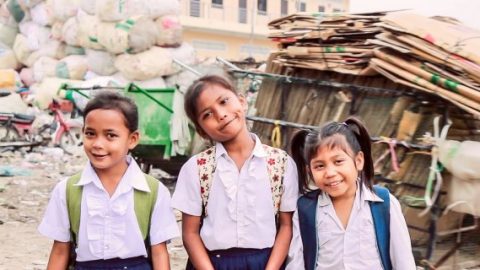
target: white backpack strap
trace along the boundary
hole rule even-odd
[[[207,216],[207,207],[210,190],[211,185],[216,167],[215,154],[215,146],[213,146],[202,152],[197,155],[197,164],[199,176],[200,186],[200,192],[202,200],[202,215],[203,217]]]
[[[266,159],[267,165],[267,169],[269,176],[272,194],[272,198],[274,206],[274,211],[276,216],[278,213],[280,208],[281,198],[284,190],[283,183],[286,167],[288,156],[286,152],[280,149],[264,145],[264,148],[267,153],[267,157]]]

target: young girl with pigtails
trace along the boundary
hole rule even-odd
[[[297,165],[299,177],[299,189],[303,195],[299,198],[294,216],[293,238],[290,247],[287,269],[327,270],[356,269],[412,270],[416,268],[412,254],[409,234],[398,200],[385,188],[373,185],[373,176],[374,172],[371,151],[370,137],[364,124],[354,117],[350,117],[343,122],[331,122],[316,130],[309,131],[303,130],[295,134],[291,141],[292,156]],[[318,189],[312,190],[312,181]]]

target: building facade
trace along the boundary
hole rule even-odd
[[[180,0],[181,6],[181,20],[184,31],[183,36],[185,41],[193,45],[200,57],[220,57],[230,60],[240,60],[251,57],[258,61],[265,60],[275,47],[274,43],[268,40],[267,36],[269,32],[267,25],[270,21],[281,17],[299,12],[313,12],[338,13],[347,12],[349,7],[349,0]]]

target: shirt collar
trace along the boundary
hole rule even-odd
[[[256,156],[262,158],[267,156],[267,154],[264,148],[262,143],[258,137],[258,136],[253,133],[250,133],[251,138],[255,140],[255,144],[254,148],[252,152],[252,156]],[[228,154],[222,143],[218,142],[217,142],[215,146],[215,152],[216,150],[215,157],[217,161],[222,155],[228,155]]]
[[[127,160],[128,166],[126,171],[121,180],[122,186],[128,188],[130,187],[142,191],[146,192],[150,192],[150,189],[146,180],[145,176],[134,159],[130,156],[127,156]],[[75,185],[80,186],[84,186],[93,182],[97,187],[101,188],[102,184],[90,162],[88,162],[86,166],[82,172],[79,182]]]
[[[369,189],[364,185],[362,185],[361,188],[361,192],[360,194],[360,189],[357,188],[356,192],[356,196],[355,200],[358,201],[366,201],[366,202],[370,201],[375,202],[383,202],[383,199],[382,199],[372,191]],[[318,200],[318,205],[321,206],[326,206],[332,203],[330,197],[326,192],[322,191],[321,190]],[[358,207],[361,207],[362,203],[357,203]]]

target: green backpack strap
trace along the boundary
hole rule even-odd
[[[150,226],[151,222],[151,218],[157,197],[158,193],[159,181],[153,177],[149,175],[145,174],[145,178],[150,189],[150,192],[146,192],[134,189],[134,208],[137,219],[138,224],[144,240],[146,239],[149,234]]]
[[[145,174],[145,178],[150,189],[150,193],[134,189],[134,209],[137,219],[138,224],[144,240],[146,239],[150,228],[151,217],[157,197],[159,184],[156,179],[149,175]],[[81,177],[81,173],[74,175],[67,180],[66,193],[66,200],[69,218],[71,235],[72,235],[72,241],[76,244],[80,224],[81,204],[83,186],[76,186]]]
[[[71,239],[74,244],[76,244],[77,237],[79,229],[80,222],[81,200],[82,196],[83,186],[75,186],[79,181],[81,177],[80,173],[71,176],[67,181],[66,188],[66,201],[70,226]]]

